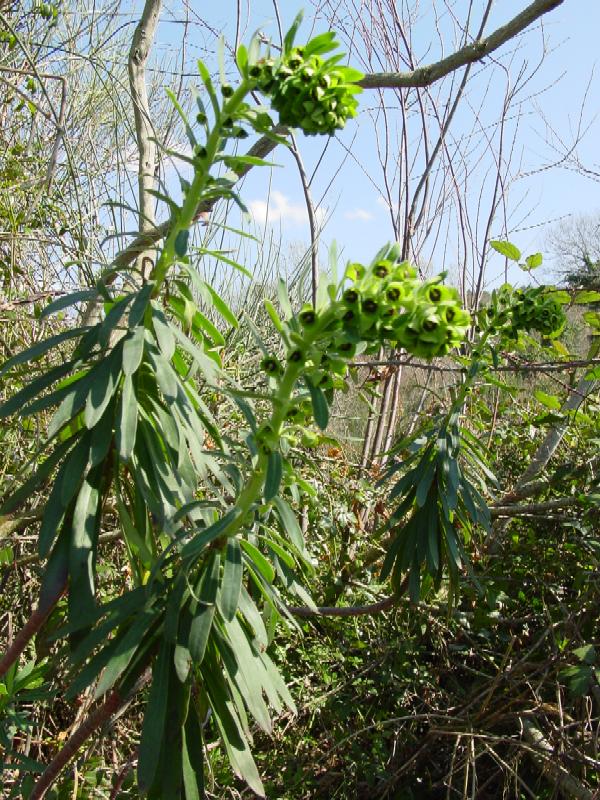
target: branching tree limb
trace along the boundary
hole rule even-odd
[[[537,0],[505,25],[499,28],[487,37],[460,49],[453,54],[433,64],[407,72],[395,73],[373,73],[365,76],[361,84],[366,89],[399,88],[412,88],[429,86],[461,67],[478,60],[491,53],[516,36],[545,14],[560,6],[565,0]],[[167,235],[172,222],[168,220],[144,231],[117,255],[110,266],[116,270],[124,268]],[[264,158],[274,150],[278,143],[267,137],[262,137],[250,148],[248,155]],[[199,213],[212,210],[212,203],[198,209]],[[276,134],[285,135],[286,129],[279,127],[274,130]],[[238,177],[242,177],[252,168],[248,166]],[[108,273],[107,281],[114,280],[114,274]],[[148,0],[148,5],[158,4],[158,0]]]
[[[374,73],[366,76],[360,83],[366,89],[426,87],[464,66],[480,60],[490,54],[515,37],[537,20],[562,4],[565,0],[536,0],[522,12],[488,36],[469,44],[437,62],[408,72],[394,73]]]
[[[94,710],[76,730],[46,768],[35,785],[30,796],[30,800],[41,800],[55,781],[62,770],[77,753],[80,748],[92,734],[108,724],[115,715],[122,710],[129,700],[149,682],[151,673],[148,669],[138,680],[131,690],[123,695],[118,689],[114,689],[106,698],[103,703]]]
[[[542,771],[547,772],[555,788],[560,790],[568,798],[576,798],[576,800],[592,800],[596,796],[562,766],[558,759],[556,750],[544,736],[534,719],[524,715],[521,719],[524,739],[540,754],[533,757]]]
[[[161,0],[147,0],[144,6],[143,12],[134,34],[128,60],[128,69],[135,124],[138,153],[138,192],[140,233],[143,234],[155,229],[154,208],[154,199],[151,193],[155,186],[156,152],[155,133],[153,129],[148,101],[145,73],[145,67],[154,38],[159,19],[161,7]],[[145,267],[147,256],[142,252],[139,256],[141,274],[149,273],[150,269]]]
[[[360,606],[332,606],[314,607],[316,608],[288,606],[288,611],[292,614],[302,618],[306,618],[315,616],[348,617],[371,615],[376,614],[391,608],[398,602],[398,597],[394,596],[390,596],[370,605]]]

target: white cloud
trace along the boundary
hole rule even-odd
[[[315,209],[315,217],[318,228],[322,228],[328,218],[328,213],[329,213],[328,209],[322,206],[320,206]]]
[[[308,219],[305,204],[295,204],[284,194],[277,190],[272,190],[269,202],[262,200],[253,200],[248,203],[249,209],[256,223],[263,225],[267,222],[273,223],[281,220],[293,224],[301,224],[306,223]]]
[[[344,215],[346,219],[353,220],[364,221],[368,221],[373,219],[373,214],[367,210],[361,208],[358,208],[347,211]]]

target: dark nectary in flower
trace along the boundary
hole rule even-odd
[[[389,272],[389,268],[387,264],[382,261],[375,266],[373,271],[376,276],[380,278],[384,278],[388,276]]]
[[[297,363],[304,360],[304,354],[301,349],[297,349],[290,352],[288,356],[288,360],[292,362]]]
[[[275,357],[268,356],[263,358],[260,364],[262,370],[269,374],[274,374],[280,371],[280,365],[278,361]]]
[[[316,312],[312,309],[307,309],[299,313],[299,318],[302,325],[306,326],[310,326],[314,324],[316,320]]]

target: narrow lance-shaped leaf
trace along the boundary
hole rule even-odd
[[[184,728],[182,744],[183,749],[182,758],[183,779],[185,795],[185,800],[203,800],[205,796],[204,789],[204,754],[202,730],[194,704],[191,702]]]
[[[95,377],[86,401],[84,416],[86,427],[91,430],[101,418],[117,388],[121,374],[122,346],[118,345],[115,349],[100,365],[95,373]]]
[[[263,496],[267,503],[277,495],[282,479],[283,467],[281,454],[277,451],[271,451],[268,457],[267,468]]]
[[[115,413],[116,397],[113,397],[101,419],[91,432],[90,461],[90,465],[93,467],[103,462],[107,455],[113,442],[113,431],[115,423]]]
[[[152,683],[143,721],[138,760],[138,781],[141,792],[149,789],[153,782],[159,758],[166,716],[168,695],[169,676],[171,665],[172,647],[163,639],[158,656],[153,669]]]
[[[60,365],[49,370],[37,378],[28,382],[25,386],[0,406],[0,419],[19,411],[28,402],[57,380],[59,380],[69,373],[73,366],[72,362]]]
[[[6,499],[0,508],[0,514],[7,514],[14,510],[16,507],[31,497],[39,485],[46,480],[54,468],[73,444],[72,439],[59,444],[46,458],[28,479],[14,492],[8,495]]]
[[[143,357],[145,342],[145,330],[143,326],[139,325],[124,339],[123,345],[122,368],[125,375],[133,375],[138,369]]]
[[[151,296],[154,286],[152,283],[146,283],[137,294],[133,302],[129,313],[128,322],[130,328],[134,328],[139,325],[143,318]]]
[[[89,449],[89,436],[84,436],[78,442],[62,464],[56,476],[45,507],[38,537],[38,552],[41,558],[45,558],[50,551],[56,534],[60,527],[65,515],[68,506],[73,498],[77,493],[80,483],[84,464],[87,460]],[[74,471],[71,467],[72,462],[75,466],[76,481],[73,477]]]
[[[226,557],[224,567],[223,577],[220,596],[220,610],[226,620],[231,620],[235,616],[238,607],[243,575],[242,555],[239,541],[233,537],[229,537],[227,544]]]
[[[98,334],[98,342],[102,348],[108,346],[111,336],[121,320],[127,308],[133,299],[134,295],[129,294],[115,303],[106,315],[105,319],[101,322]]]
[[[153,315],[153,326],[160,351],[165,358],[170,361],[175,350],[175,342],[169,321],[160,307],[153,303],[152,313]]]
[[[93,381],[93,371],[86,373],[80,373],[67,383],[53,393],[60,403],[48,425],[48,436],[53,437],[65,426],[73,421],[78,415],[85,402]],[[51,403],[45,397],[25,409],[27,413],[36,413],[39,409],[40,403],[44,409],[57,403]]]
[[[83,436],[78,444],[71,453],[65,463],[65,468],[64,477],[62,481],[61,498],[62,503],[66,505],[75,494],[85,472],[88,464],[90,454],[91,442],[92,436],[88,433]]]
[[[99,512],[100,488],[103,470],[101,465],[91,470],[83,481],[73,515],[69,560],[70,589],[69,594],[69,616],[88,612],[95,606],[95,566],[99,521]]]
[[[188,642],[188,648],[193,661],[197,664],[201,663],[204,657],[210,631],[213,621],[220,576],[220,565],[221,561],[219,552],[214,552],[206,566],[198,588],[198,601],[194,609],[194,617],[191,624]]]
[[[237,509],[233,509],[206,529],[200,529],[192,539],[182,548],[181,555],[184,559],[192,559],[197,557],[210,543],[223,534],[239,513]]]
[[[188,273],[192,278],[194,284],[199,290],[206,303],[213,305],[219,313],[232,327],[237,328],[239,325],[239,321],[229,306],[225,301],[212,286],[200,278],[197,271],[188,266]]]
[[[137,429],[138,409],[137,399],[132,377],[131,375],[126,375],[123,383],[123,387],[120,400],[116,434],[116,443],[120,458],[126,461],[129,460],[133,452],[135,445]]]
[[[216,637],[218,649],[220,653],[226,678],[232,691],[234,702],[241,716],[244,712],[246,706],[261,729],[268,733],[271,732],[271,722],[268,708],[263,697],[263,685],[260,664],[245,635],[235,619],[229,625],[224,626],[229,639],[226,639],[221,629],[217,630]]]
[[[98,296],[98,292],[95,288],[75,292],[61,297],[48,304],[42,311],[40,317],[41,320],[57,312],[81,302],[88,301],[94,299]]]
[[[253,791],[261,797],[265,796],[264,789],[254,761],[245,735],[231,700],[225,690],[218,666],[213,658],[212,663],[204,674],[207,689],[216,722],[231,763],[235,771],[249,786]]]
[[[148,571],[152,564],[152,554],[148,546],[143,532],[138,531],[133,522],[121,497],[117,494],[117,507],[124,535],[128,549],[134,553],[138,554],[144,568]]]
[[[259,571],[268,583],[272,583],[275,576],[275,571],[265,556],[251,542],[242,539],[239,543],[252,563]]]
[[[298,30],[302,22],[304,16],[303,11],[300,11],[293,20],[292,24],[289,29],[286,33],[284,39],[284,53],[288,53],[292,49],[295,37]]]
[[[273,501],[282,526],[282,530],[290,539],[299,551],[303,552],[305,548],[304,540],[300,526],[293,511],[287,502],[282,497],[275,497]]]
[[[152,628],[152,624],[157,614],[156,610],[146,608],[136,614],[131,625],[119,637],[116,645],[113,649],[109,660],[98,682],[94,692],[94,697],[99,698],[112,688],[129,666],[147,634]]]
[[[308,377],[305,377],[305,381],[310,391],[311,399],[315,421],[320,429],[325,430],[329,421],[329,407],[324,394],[320,387],[316,386],[310,381]]]
[[[53,350],[60,344],[71,339],[80,337],[91,330],[87,327],[68,329],[67,330],[39,342],[5,361],[0,368],[0,377],[1,377],[16,366],[27,363],[38,358],[47,352]]]

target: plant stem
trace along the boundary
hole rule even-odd
[[[131,690],[124,695],[117,689],[113,690],[99,707],[95,709],[75,731],[38,779],[30,795],[28,800],[41,800],[52,785],[62,770],[75,755],[79,749],[94,732],[104,725],[125,705],[129,698],[138,692],[150,679],[151,672],[146,671],[140,677]]]
[[[260,495],[264,481],[269,457],[265,453],[260,453],[243,489],[238,498],[236,505],[240,512],[224,530],[223,535],[229,537],[235,535],[243,525],[249,511]],[[292,398],[292,394],[304,366],[303,362],[288,362],[273,400],[273,410],[269,424],[273,436],[279,439],[289,406]],[[334,311],[331,307],[321,315],[320,323],[312,333],[305,332],[305,348],[308,349],[319,337],[326,326],[334,317]]]
[[[29,642],[40,630],[46,620],[57,604],[66,589],[67,585],[66,580],[63,583],[58,585],[52,595],[45,598],[31,615],[26,623],[18,633],[0,661],[0,676],[1,678],[17,660],[26,647]]]
[[[238,108],[254,85],[245,79],[225,104],[216,117],[213,128],[207,140],[206,147],[206,154],[203,160],[206,168],[197,168],[196,172],[182,207],[173,222],[161,253],[149,279],[155,283],[154,294],[156,296],[165,280],[169,269],[177,260],[175,248],[176,240],[180,233],[190,228],[210,178],[210,169],[215,162],[222,136],[222,120],[234,116]]]

